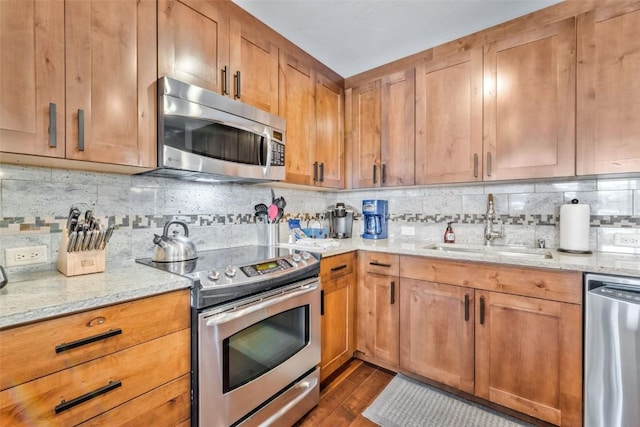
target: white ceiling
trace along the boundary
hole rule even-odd
[[[560,2],[562,0],[232,0],[238,5],[345,78],[424,50]]]

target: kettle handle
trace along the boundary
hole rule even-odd
[[[170,221],[165,224],[163,232],[163,237],[168,237],[168,233],[169,227],[173,224],[177,224],[182,226],[184,230],[184,234],[187,238],[189,235],[188,227],[186,223],[182,221],[174,220],[175,221]]]

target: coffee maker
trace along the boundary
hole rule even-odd
[[[354,214],[353,209],[348,207],[343,203],[339,202],[327,208],[327,215],[329,226],[329,237],[339,239],[352,237],[353,216]]]
[[[362,209],[364,224],[364,232],[362,237],[366,239],[384,239],[388,237],[388,227],[387,223],[388,217],[388,200],[377,200],[363,200],[362,205]]]

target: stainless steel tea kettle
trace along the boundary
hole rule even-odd
[[[153,241],[155,245],[152,260],[155,262],[173,262],[193,260],[197,258],[197,254],[195,244],[188,238],[189,234],[187,224],[181,221],[170,221],[165,224],[162,236],[154,235]],[[174,231],[172,237],[168,236],[169,227],[173,224],[181,225],[184,230],[184,236],[178,235],[178,231]]]

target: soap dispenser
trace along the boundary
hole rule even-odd
[[[455,234],[451,226],[452,222],[448,222],[448,224],[444,234],[444,243],[454,243],[455,241]]]

